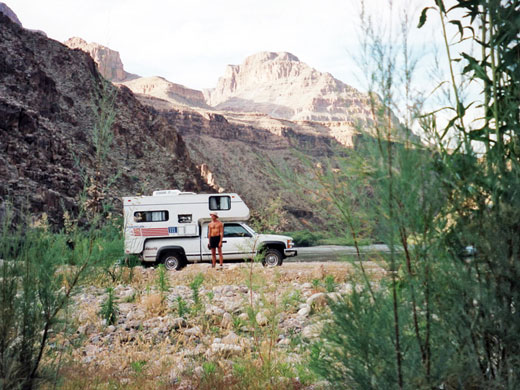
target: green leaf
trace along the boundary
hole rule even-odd
[[[460,102],[458,102],[457,105],[457,113],[459,117],[463,117],[465,114],[466,110],[462,103]]]
[[[427,7],[423,9],[420,16],[419,21],[417,28],[421,28],[425,23],[427,18],[426,12],[432,7]]]
[[[444,5],[443,0],[435,0],[435,2],[440,9],[441,13],[445,14],[446,13],[446,9]]]
[[[486,141],[487,139],[484,127],[483,129],[473,130],[469,132],[469,137],[471,140],[482,141]]]
[[[473,57],[464,52],[460,54],[468,61],[468,63],[465,68],[464,66],[463,73],[467,73],[471,71],[473,71],[476,77],[486,82],[487,83],[491,83],[491,81],[487,75],[486,72],[485,68],[479,64],[477,60]]]
[[[463,27],[460,21],[458,20],[452,20],[448,22],[451,24],[453,24],[457,26],[462,40],[463,34]]]

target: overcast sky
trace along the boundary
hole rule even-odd
[[[322,72],[327,72],[350,85],[363,89],[359,70],[352,58],[358,48],[358,1],[348,0],[152,0],[145,1],[129,0],[3,0],[17,15],[25,28],[44,30],[49,37],[63,42],[73,36],[78,36],[89,42],[97,42],[119,52],[126,71],[143,76],[160,75],[173,82],[197,89],[215,87],[227,64],[240,64],[248,56],[261,51],[287,51],[295,55],[302,61]],[[375,11],[383,12],[388,0],[367,0],[368,4]],[[419,0],[405,1],[418,7],[429,2]]]

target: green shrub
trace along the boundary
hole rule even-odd
[[[200,303],[200,298],[199,291],[204,281],[204,276],[202,273],[198,273],[190,283],[189,286],[190,287],[192,291],[192,295],[195,305],[199,305]]]
[[[169,291],[170,287],[170,285],[166,270],[164,264],[160,264],[158,267],[157,285],[162,297],[163,297],[164,300],[164,294],[165,294]]]
[[[117,323],[118,311],[118,306],[116,298],[114,296],[114,289],[110,287],[106,289],[107,297],[102,303],[99,314],[103,320],[104,319],[107,325],[114,325]]]
[[[186,316],[189,312],[189,308],[185,300],[180,296],[178,296],[177,299],[177,308],[178,316],[184,318],[186,318]]]
[[[77,231],[72,234],[52,233],[46,228],[32,228],[20,225],[13,230],[9,212],[0,225],[0,290],[0,376],[3,389],[18,388],[30,389],[38,386],[43,376],[42,360],[52,333],[59,333],[66,324],[61,317],[61,313],[67,306],[71,295],[97,257],[94,253],[102,254],[95,244],[98,237],[95,231]]]
[[[305,247],[316,246],[319,242],[322,237],[322,235],[318,233],[313,232],[306,230],[301,231],[297,231],[288,233],[287,234],[293,238],[294,245],[298,247]]]
[[[325,288],[327,292],[333,292],[336,290],[337,286],[333,276],[331,275],[327,275],[326,277],[325,275],[324,282]]]

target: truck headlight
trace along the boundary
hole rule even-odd
[[[287,241],[287,247],[288,249],[293,247],[293,243],[291,239],[290,239],[288,240]]]

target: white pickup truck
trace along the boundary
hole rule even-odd
[[[267,266],[281,266],[285,257],[294,256],[298,253],[293,247],[292,238],[287,236],[258,234],[244,222],[249,218],[249,209],[237,194],[230,193],[208,194],[199,194],[175,190],[155,191],[152,196],[124,197],[125,239],[125,253],[140,255],[144,262],[162,262],[168,270],[178,270],[189,262],[211,261],[211,253],[208,247],[207,229],[210,221],[209,212],[217,211],[224,226],[224,236],[222,246],[224,260],[239,259],[252,259],[258,254],[262,255],[262,263]]]

